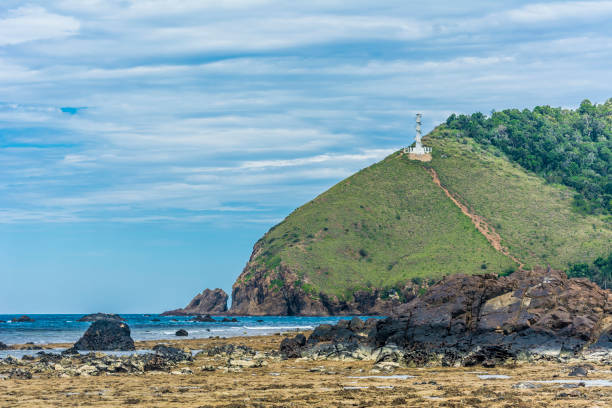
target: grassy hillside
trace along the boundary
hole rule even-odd
[[[569,263],[590,262],[597,257],[607,255],[612,247],[612,226],[605,216],[583,215],[572,209],[575,191],[569,187],[546,183],[543,178],[528,172],[518,165],[509,161],[501,151],[491,145],[485,147],[471,138],[455,137],[457,133],[442,126],[427,136],[427,144],[434,147],[434,158],[430,164],[437,172],[443,185],[447,188],[474,212],[486,218],[489,224],[494,227],[502,239],[502,243],[511,253],[529,266],[549,264],[555,268],[566,269]]]
[[[253,264],[257,270],[264,268],[274,277],[279,269],[290,270],[298,276],[297,285],[314,296],[319,292],[346,298],[357,289],[402,287],[409,279],[435,278],[454,273],[501,273],[518,267],[514,261],[494,249],[472,223],[432,180],[428,167],[435,169],[443,185],[474,213],[483,217],[496,231],[511,254],[530,266],[549,264],[558,268],[566,268],[569,262],[589,262],[598,256],[607,255],[611,249],[612,231],[602,217],[579,214],[572,210],[572,197],[576,193],[567,187],[546,184],[544,180],[511,163],[492,147],[486,150],[473,140],[457,138],[452,132],[442,126],[426,138],[426,144],[434,147],[433,160],[429,163],[416,162],[396,153],[348,178],[295,211],[260,240]],[[286,283],[280,279],[271,279],[271,286],[281,287]],[[253,274],[246,269],[240,278],[247,282]]]
[[[493,249],[465,215],[447,198],[442,190],[432,182],[432,178],[422,163],[410,161],[404,156],[393,154],[381,162],[363,170],[338,184],[309,203],[298,209],[262,238],[264,247],[258,260],[272,270],[282,263],[298,274],[307,290],[342,296],[356,289],[392,287],[413,278],[435,278],[451,273],[503,272],[516,264]]]

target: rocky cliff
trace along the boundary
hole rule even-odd
[[[535,356],[557,358],[568,356],[588,355],[595,358],[612,358],[612,292],[601,288],[586,279],[568,279],[562,271],[537,269],[532,271],[519,271],[507,277],[498,277],[491,275],[452,275],[433,286],[427,293],[400,307],[394,316],[378,321],[370,320],[364,325],[341,322],[336,326],[324,325],[317,327],[306,343],[300,339],[285,344],[285,354],[299,355],[335,354],[339,356],[366,355],[385,349],[396,359],[417,364],[441,363],[445,365],[470,365],[482,363],[493,365],[521,357]],[[302,350],[296,352],[298,345]]]
[[[227,312],[227,307],[228,295],[221,289],[217,288],[213,290],[206,289],[201,293],[195,296],[185,308],[163,312],[162,315],[171,316],[210,314],[222,314]]]
[[[389,315],[403,303],[415,297],[419,286],[409,282],[402,288],[383,291],[376,289],[354,291],[345,299],[312,290],[308,283],[300,279],[299,275],[286,266],[281,265],[273,271],[255,261],[263,248],[260,242],[255,245],[253,253],[242,274],[233,285],[231,314],[240,315],[294,315],[313,316],[336,315]]]

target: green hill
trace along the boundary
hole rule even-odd
[[[402,289],[409,281],[418,282],[456,273],[508,273],[521,265],[528,267],[549,265],[558,269],[567,269],[570,263],[591,263],[597,257],[607,256],[612,249],[612,226],[605,214],[597,215],[577,211],[574,201],[576,190],[564,185],[550,183],[511,160],[498,148],[458,134],[456,130],[442,124],[423,140],[426,145],[434,148],[431,162],[414,161],[398,152],[342,181],[310,202],[297,209],[259,240],[250,261],[234,285],[232,310],[242,313],[263,314],[257,305],[264,305],[266,297],[275,296],[275,302],[289,302],[289,290],[302,292],[314,302],[330,299],[349,301],[356,291]],[[447,195],[443,187],[470,213],[479,218],[479,226],[490,233],[489,240]],[[433,182],[432,169],[438,175],[441,186]],[[498,249],[493,248],[492,241],[497,240]]]
[[[459,272],[478,273],[484,271],[501,272],[515,267],[515,263],[492,248],[485,238],[461,212],[432,181],[432,177],[422,163],[409,160],[406,156],[393,154],[381,162],[367,168],[341,182],[309,203],[299,208],[262,238],[263,251],[256,261],[271,270],[282,262],[315,291],[338,295],[343,295],[356,289],[373,287],[382,288],[395,286],[413,278],[437,278],[446,274]]]

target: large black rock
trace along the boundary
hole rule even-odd
[[[280,347],[280,351],[283,356],[287,358],[297,358],[301,357],[301,352],[306,344],[306,337],[301,333],[292,338],[286,338],[281,342]]]
[[[218,322],[213,318],[212,318],[210,314],[205,314],[207,315],[199,315],[192,318],[191,321],[200,322]]]
[[[396,314],[383,320],[362,322],[341,320],[335,325],[324,324],[317,327],[300,350],[301,355],[316,352],[324,346],[338,354],[338,345],[350,348],[356,344],[371,349],[398,349],[406,362],[422,365],[441,361],[443,365],[460,364],[466,366],[481,365],[489,367],[515,360],[522,356],[547,356],[570,352],[575,355],[597,353],[612,354],[612,328],[601,323],[612,319],[612,293],[585,279],[569,279],[564,272],[540,268],[529,271],[521,270],[509,276],[499,277],[490,274],[476,275],[449,275],[418,298],[396,308]],[[287,342],[283,345],[289,355],[294,344]]]
[[[96,320],[92,324],[81,338],[74,345],[74,349],[79,350],[108,351],[128,351],[135,350],[134,342],[130,335],[130,329],[127,324],[117,320]]]

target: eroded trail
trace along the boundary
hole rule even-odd
[[[501,244],[501,238],[494,228],[488,224],[484,218],[471,212],[466,206],[457,199],[443,186],[442,186],[439,178],[436,172],[433,168],[429,168],[428,170],[432,176],[434,183],[442,189],[446,195],[462,212],[464,214],[470,218],[478,231],[484,235],[484,236],[493,247],[493,248],[512,259],[514,261],[519,264],[519,268],[521,268],[525,265],[521,261],[509,253],[508,249]]]

